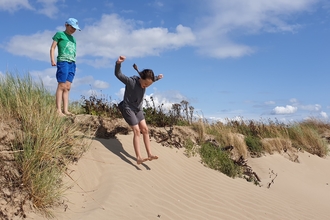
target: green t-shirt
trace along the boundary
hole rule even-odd
[[[65,31],[60,31],[62,32],[57,32],[53,37],[52,39],[57,42],[58,52],[57,60],[58,62],[62,61],[75,62],[76,58],[76,42],[75,38],[71,35],[66,34]]]

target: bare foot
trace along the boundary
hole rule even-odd
[[[65,112],[64,114],[68,116],[74,116],[74,114],[70,112]]]
[[[157,159],[158,159],[158,156],[154,155],[150,155],[148,158],[149,162],[150,161]]]
[[[143,158],[145,159],[137,159],[137,164],[139,165],[148,160],[148,158]]]
[[[61,112],[57,111],[59,112],[57,112],[60,117],[65,117],[66,115]]]

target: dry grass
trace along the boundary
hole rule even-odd
[[[292,150],[292,145],[291,140],[282,138],[265,138],[261,140],[263,148],[267,153],[271,154],[275,152],[282,153],[283,151]]]
[[[15,214],[24,217],[24,211],[21,205],[31,200],[33,208],[39,210],[47,217],[53,217],[50,208],[58,202],[65,189],[62,183],[62,177],[68,164],[77,159],[81,152],[86,150],[86,146],[83,145],[80,138],[75,135],[77,128],[69,119],[62,118],[57,115],[54,105],[55,101],[53,96],[40,84],[34,83],[29,75],[22,78],[8,73],[0,82],[0,111],[2,112],[0,119],[3,122],[14,121],[13,125],[17,128],[12,131],[13,139],[4,143],[12,156],[12,160],[1,164],[0,170],[7,172],[12,169],[13,172],[2,178],[0,184],[7,189],[4,191],[19,192],[22,196],[11,199],[20,201],[15,204],[10,204],[19,206]],[[10,209],[5,209],[0,213],[0,217],[5,217],[10,215]],[[4,158],[3,150],[0,157]],[[13,197],[18,193],[11,193]]]
[[[280,123],[276,121],[258,121],[250,120],[246,121],[240,120],[229,120],[225,123],[219,122],[212,124],[202,124],[200,121],[193,126],[194,130],[199,134],[200,144],[203,140],[208,141],[210,135],[215,142],[219,149],[229,149],[228,146],[232,146],[230,153],[233,160],[236,161],[241,157],[246,159],[250,156],[261,156],[266,153],[272,153],[277,152],[284,155],[290,159],[290,160],[297,161],[297,153],[299,150],[303,150],[321,157],[328,155],[329,151],[330,124],[326,122],[314,119],[309,119],[311,120],[287,124]]]

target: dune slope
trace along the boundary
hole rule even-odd
[[[165,147],[152,141],[152,147],[153,153],[159,156],[158,160],[150,161],[138,166],[136,165],[132,141],[132,134],[127,135],[119,135],[114,139],[93,139],[90,149],[69,172],[71,178],[65,177],[67,184],[72,186],[66,193],[63,206],[59,207],[54,210],[58,219],[78,219],[83,220],[96,219],[100,220],[117,219],[196,219],[200,220],[221,219],[279,219],[283,220],[302,219],[329,219],[330,213],[330,158],[323,159],[306,153],[299,153],[300,163],[294,163],[280,155],[270,155],[259,158],[250,158],[248,163],[257,173],[261,179],[262,187],[256,186],[240,178],[232,179],[217,171],[209,169],[201,164],[198,157],[188,158],[184,155],[183,149],[173,149]],[[31,214],[27,219],[44,219],[36,214]],[[141,152],[146,155],[143,147]]]

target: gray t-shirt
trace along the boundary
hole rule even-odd
[[[128,108],[135,112],[141,111],[142,109],[143,100],[145,93],[146,89],[141,87],[140,80],[139,82],[140,77],[136,76],[128,77],[124,75],[121,71],[121,65],[116,62],[115,71],[115,75],[119,80],[125,84],[125,90],[124,97],[123,101],[119,104],[121,108]]]

